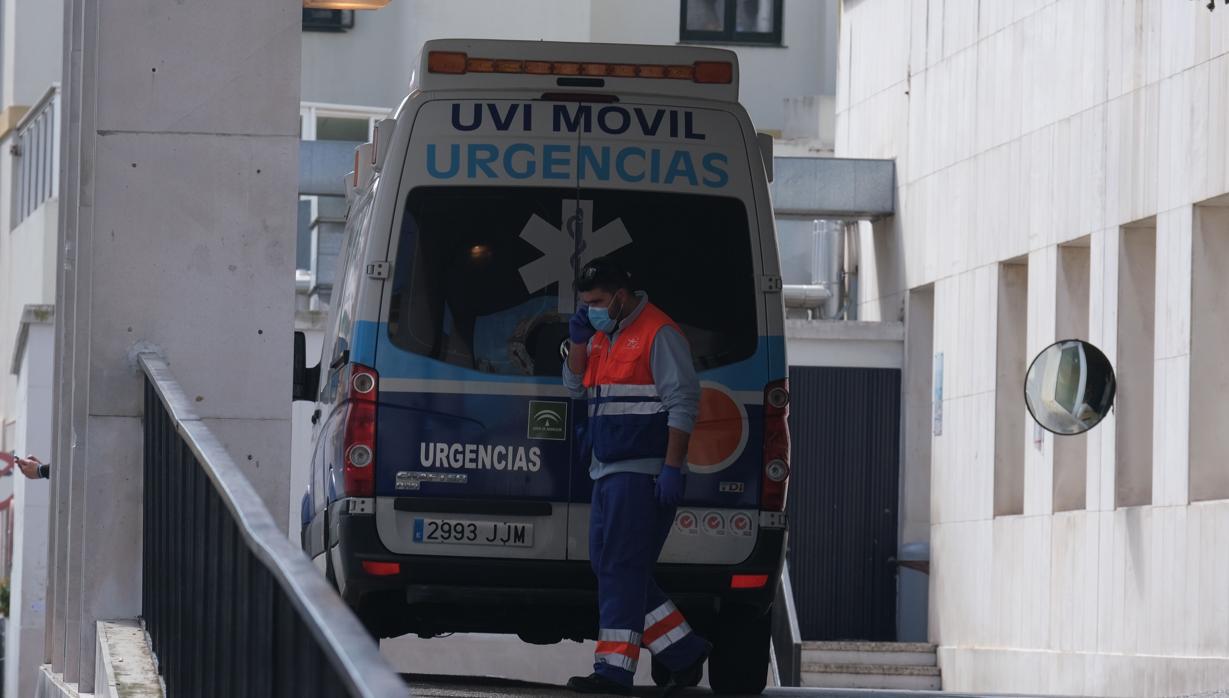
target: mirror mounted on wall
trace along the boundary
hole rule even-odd
[[[1027,407],[1034,420],[1047,430],[1058,435],[1077,435],[1092,429],[1108,414],[1113,405],[1117,386],[1113,368],[1105,355],[1095,346],[1083,340],[1069,339],[1054,343],[1038,354],[1028,369],[1025,381],[1025,396]]]

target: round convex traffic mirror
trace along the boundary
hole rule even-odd
[[[1032,417],[1045,429],[1059,435],[1076,435],[1092,429],[1106,416],[1112,407],[1116,391],[1116,381],[1113,369],[1108,359],[1096,346],[1081,340],[1063,340],[1050,345],[1034,359],[1028,370],[1025,381],[1025,399]]]

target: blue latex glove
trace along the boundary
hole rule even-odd
[[[660,504],[664,506],[676,506],[682,501],[685,485],[685,477],[681,468],[668,465],[663,465],[662,469],[656,480],[656,495]]]
[[[569,338],[571,342],[578,344],[586,344],[593,337],[596,332],[588,317],[588,307],[582,304],[571,317],[569,321]]]

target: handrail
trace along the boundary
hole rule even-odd
[[[147,379],[145,425],[145,619],[169,692],[177,682],[190,694],[207,694],[194,680],[204,680],[218,689],[220,683],[247,680],[247,671],[260,678],[267,692],[250,685],[237,685],[234,692],[220,691],[216,695],[335,695],[338,689],[350,696],[368,698],[411,695],[405,683],[382,658],[375,642],[304,554],[292,546],[231,456],[195,411],[163,359],[146,352],[138,358]],[[187,449],[198,468],[187,476],[195,483],[202,474],[210,487],[175,482],[171,472]],[[185,569],[219,582],[220,591],[190,577],[181,581],[191,588],[168,589],[166,574]],[[162,522],[190,524],[193,510],[208,525],[219,524],[216,530],[167,531]],[[233,560],[226,558],[231,538],[237,538],[272,580],[270,590],[263,572],[251,566],[241,547]],[[240,609],[207,607],[210,601],[225,607],[229,590],[235,593]],[[183,623],[211,625],[209,621],[221,617],[221,627],[189,628]],[[203,542],[202,550],[175,544],[180,540]],[[232,653],[242,665],[239,669],[225,664]],[[227,523],[217,504],[228,511],[232,525]],[[315,643],[305,645],[304,629]],[[197,588],[205,593],[198,598],[189,592]],[[251,590],[236,589],[246,581]],[[187,511],[174,508],[185,501]],[[208,637],[183,639],[199,633]],[[189,612],[180,606],[196,604]]]
[[[14,131],[22,131],[37,115],[49,103],[59,95],[61,87],[59,82],[52,82],[40,97],[14,125]]]
[[[801,678],[801,652],[802,640],[787,562],[783,567],[775,601],[773,605],[772,642],[779,683],[783,686],[790,687],[800,686]]]
[[[15,228],[46,201],[58,195],[59,179],[60,127],[61,117],[59,84],[54,82],[32,108],[25,113],[15,126],[11,139],[12,166],[13,184],[10,229]]]

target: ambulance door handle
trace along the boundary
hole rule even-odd
[[[317,424],[321,415],[321,412],[319,408],[316,408],[312,414],[311,418],[311,422],[313,425]]]

